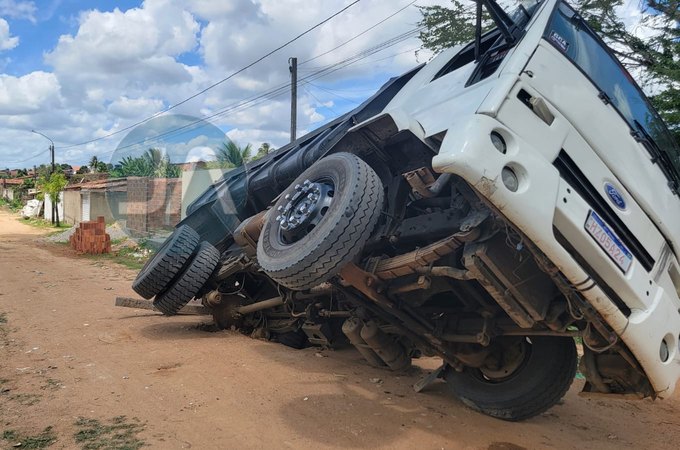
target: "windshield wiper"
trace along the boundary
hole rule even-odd
[[[674,195],[678,195],[678,191],[680,186],[680,177],[677,172],[675,167],[666,152],[661,149],[656,142],[639,121],[634,120],[635,127],[631,134],[635,140],[643,145],[650,155],[652,164],[658,164],[668,181],[668,185]]]
[[[482,30],[482,6],[484,6],[498,29],[504,38],[506,45],[511,46],[517,42],[523,33],[522,27],[510,17],[495,0],[476,0],[477,4],[476,10],[475,33],[475,47],[474,49],[475,61],[478,62],[482,55],[480,54]]]

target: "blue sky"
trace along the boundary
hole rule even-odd
[[[106,162],[130,130],[126,128],[196,93],[246,65],[349,4],[352,0],[148,0],[144,1],[0,0],[0,167],[25,167],[48,162],[47,140],[30,132],[35,129],[56,141],[57,161],[78,165],[86,163],[94,154]],[[394,45],[327,72],[319,72],[391,38],[415,30],[420,14],[411,0],[389,2],[363,0],[334,19],[245,72],[177,108],[172,112],[198,118],[224,112],[208,122],[241,144],[250,143],[257,148],[264,141],[279,147],[287,142],[289,125],[289,99],[287,89],[240,107],[234,106],[288,83],[287,59],[297,55],[300,65],[298,136],[355,107],[391,76],[401,73],[427,59],[429,53],[414,54],[421,44],[413,33]],[[406,6],[403,11],[343,47],[330,51]],[[422,0],[419,5],[441,3],[434,0]],[[160,141],[151,144],[162,147],[169,143]],[[199,152],[200,158],[211,155]]]
[[[34,13],[29,16],[24,15],[14,18],[3,16],[10,25],[12,35],[20,37],[20,45],[2,54],[3,60],[10,59],[12,63],[6,63],[2,69],[4,73],[19,76],[38,70],[50,70],[43,60],[43,53],[46,49],[56,46],[60,35],[77,32],[78,26],[78,17],[85,3],[91,8],[105,10],[113,4],[117,7],[124,10],[141,5],[139,1],[90,1],[86,2],[75,0],[44,0],[36,2],[24,2],[35,6]],[[19,4],[23,2],[6,2],[7,8],[11,8],[13,4]]]
[[[0,0],[0,168],[28,167],[48,162],[47,140],[31,131],[35,129],[56,141],[56,161],[80,166],[96,155],[100,160],[115,163],[116,148],[135,124],[202,91],[353,2],[343,0]],[[299,57],[298,136],[347,111],[371,95],[387,78],[404,72],[433,56],[420,48],[416,27],[421,15],[416,5],[449,4],[449,0],[361,0],[333,19],[244,72],[174,109],[172,113],[198,118],[210,116],[211,134],[218,130],[241,144],[251,143],[256,149],[263,141],[278,147],[288,142],[289,128],[288,57]],[[637,1],[624,1],[623,12],[632,27],[640,20]],[[183,146],[197,145],[189,158],[209,158],[212,154],[192,136]],[[400,35],[401,39],[379,51],[366,53],[369,49]],[[144,144],[162,148],[177,144],[153,139]],[[155,122],[150,128],[175,122],[168,119]]]

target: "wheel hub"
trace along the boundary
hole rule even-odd
[[[280,235],[282,242],[289,244],[299,240],[313,230],[321,221],[332,202],[334,191],[334,185],[329,181],[312,182],[306,179],[302,184],[295,185],[293,193],[286,194],[284,198],[288,202],[284,205],[280,205],[277,209],[278,214],[275,219],[279,223]]]
[[[479,368],[480,371],[487,380],[494,381],[501,381],[514,374],[522,365],[528,354],[528,343],[524,340],[520,340],[513,345],[505,346],[494,362],[490,362]]]

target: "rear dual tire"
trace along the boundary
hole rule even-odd
[[[154,307],[166,315],[175,315],[192,299],[199,293],[217,266],[220,258],[220,253],[214,246],[204,241],[200,245],[195,255],[191,261],[187,263],[170,287],[157,295],[153,303]]]
[[[172,281],[183,268],[186,263],[193,255],[199,244],[200,237],[192,228],[186,225],[179,225],[149,261],[143,267],[132,284],[133,290],[146,299],[150,299],[167,288]]]

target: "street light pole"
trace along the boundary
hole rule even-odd
[[[31,132],[40,135],[49,140],[51,144],[49,148],[51,153],[51,169],[52,167],[51,173],[54,173],[56,169],[55,168],[55,148],[54,143],[51,138],[50,138],[44,134],[35,130],[31,130]]]
[[[35,130],[31,130],[31,132],[40,135],[49,140],[51,144],[49,148],[51,153],[51,174],[54,174],[56,170],[55,163],[55,148],[53,140],[44,134]],[[55,212],[58,213],[57,206],[58,199],[51,199],[52,207],[51,221],[53,225],[55,222]]]

